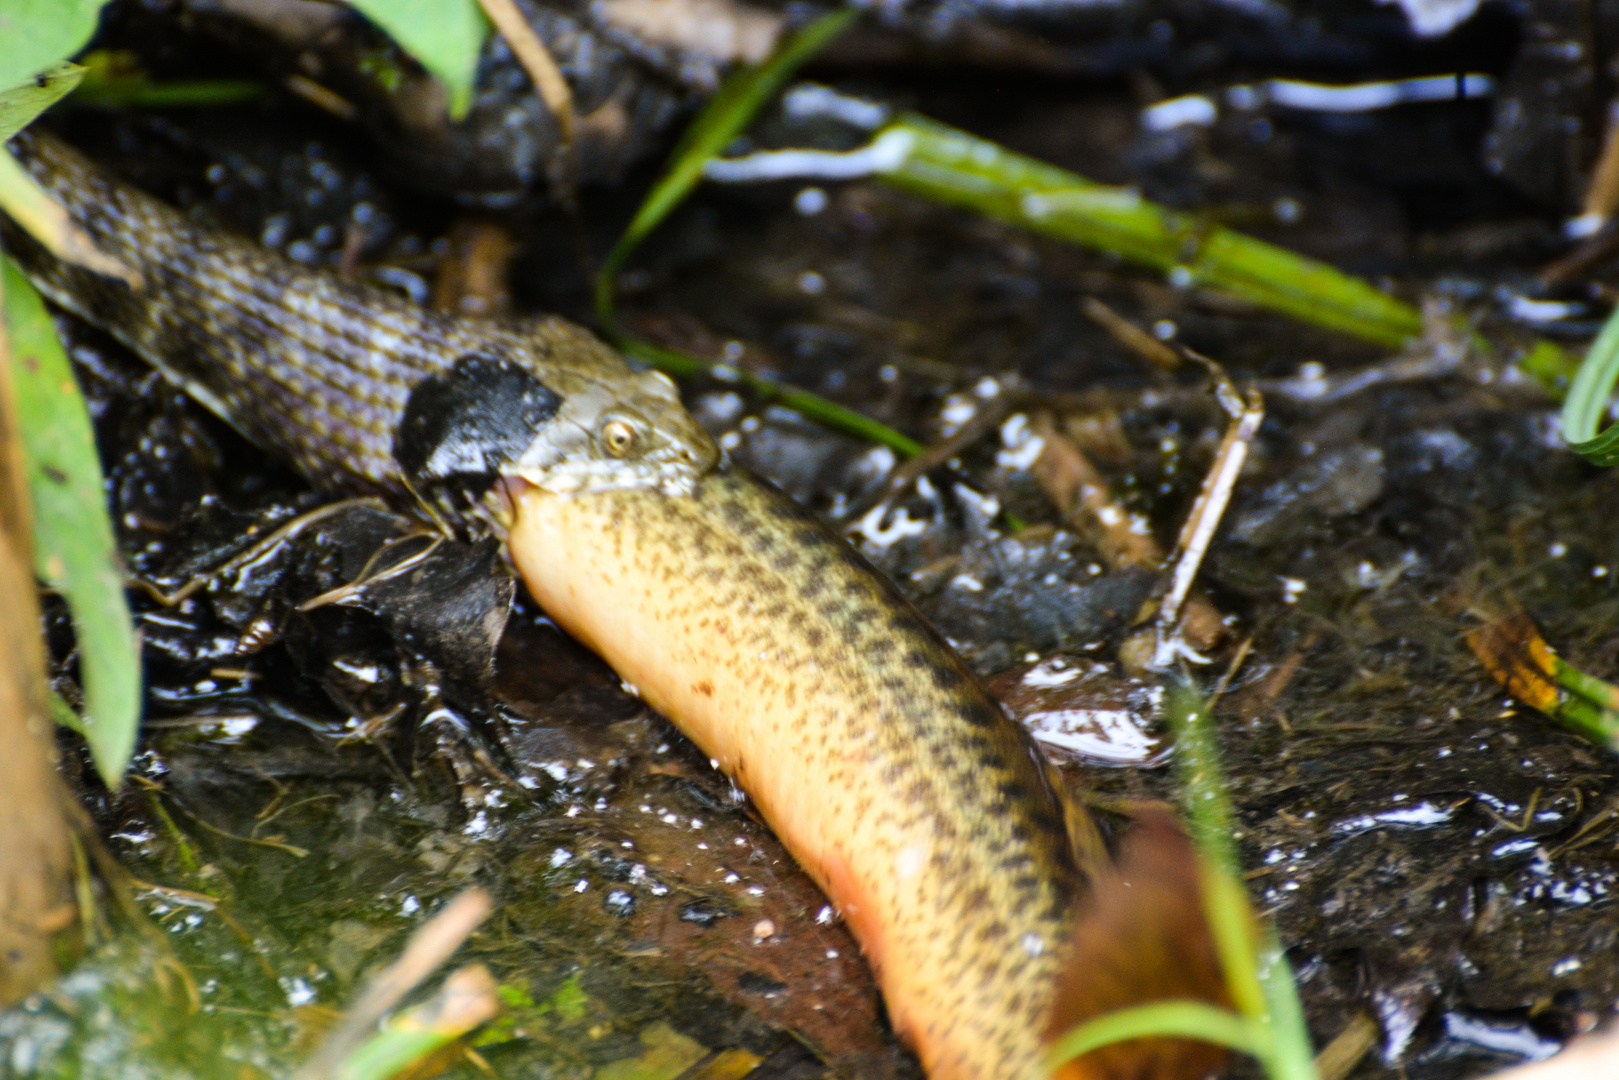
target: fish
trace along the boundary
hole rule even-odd
[[[1053,1016],[1084,1017],[1058,988],[1087,980],[1070,953],[1085,903],[1112,881],[1100,833],[1023,727],[1010,719],[939,632],[847,541],[767,482],[730,463],[659,373],[637,371],[586,331],[554,316],[510,323],[424,312],[384,292],[301,266],[247,242],[200,228],[160,202],[114,181],[50,136],[25,133],[15,144],[26,167],[103,248],[142,275],[143,289],[60,263],[8,225],[5,246],[50,298],[112,334],[261,446],[284,457],[323,490],[388,494],[456,527],[499,535],[515,573],[553,621],[599,654],[731,778],[841,913],[878,979],[893,1025],[935,1080],[1025,1080],[1042,1072]],[[1150,1075],[1075,1068],[1066,1077]]]
[[[848,543],[774,488],[739,470],[716,470],[677,498],[632,489],[560,494],[519,476],[505,482],[512,502],[507,549],[530,593],[553,620],[599,654],[655,708],[676,723],[747,795],[796,860],[838,906],[877,978],[895,1028],[919,1055],[930,1078],[1026,1079],[1038,1073],[1044,1029],[1069,936],[1069,915],[1085,883],[1050,767],[1023,728],[1008,718],[937,631]]]

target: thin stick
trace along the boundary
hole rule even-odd
[[[575,112],[572,92],[559,67],[543,42],[519,11],[512,0],[479,0],[480,6],[505,39],[530,77],[540,97],[557,122],[562,144],[565,149],[571,151],[575,132]]]
[[[1224,513],[1254,437],[1264,417],[1263,400],[1257,390],[1250,390],[1244,401],[1218,364],[1188,351],[1187,356],[1208,366],[1215,381],[1217,397],[1233,419],[1176,545],[1175,563],[1167,592],[1161,602],[1155,624],[1154,667],[1163,670],[1185,651],[1177,630],[1183,606]]]
[[[880,494],[849,516],[857,520],[871,507],[896,497],[918,478],[958,456],[998,426],[1012,410],[1014,394],[1009,387],[995,397],[982,403],[976,412],[954,433],[927,447],[895,470],[880,490]]]
[[[1165,565],[1165,554],[1145,523],[1117,500],[1108,481],[1077,445],[1059,431],[1050,413],[1035,413],[1031,421],[1035,434],[1043,440],[1041,452],[1030,471],[1071,527],[1095,536],[1099,553],[1110,569],[1141,568],[1157,572]],[[1179,633],[1199,652],[1216,645],[1226,630],[1223,616],[1205,596],[1192,596],[1186,603]]]
[[[1157,570],[1164,564],[1164,553],[1149,529],[1139,527],[1137,518],[1115,498],[1105,477],[1075,444],[1058,430],[1050,413],[1040,412],[1032,416],[1032,428],[1043,444],[1031,472],[1066,520],[1075,525],[1094,525],[1100,554],[1110,567]]]
[[[195,575],[173,593],[165,593],[151,581],[140,578],[133,579],[131,583],[141,588],[165,608],[177,605],[214,580],[243,567],[269,553],[282,544],[292,539],[309,526],[348,510],[364,507],[386,510],[386,504],[377,497],[362,497],[329,503],[295,517],[272,532],[269,536],[210,570]]]
[[[402,537],[398,542],[426,535],[433,537],[422,551],[412,553],[397,563],[373,574],[372,569],[383,554],[387,553],[386,547],[373,554],[355,581],[332,589],[298,605],[296,610],[302,614],[328,605],[344,603],[369,586],[391,580],[424,563],[445,541],[444,537],[422,532]]]
[[[1176,371],[1181,365],[1181,357],[1176,351],[1115,311],[1095,296],[1086,296],[1081,303],[1081,311],[1123,346],[1149,362],[1154,373],[1168,373]]]
[[[1582,217],[1594,221],[1606,222],[1619,207],[1619,110],[1611,110],[1602,148],[1585,197]]]
[[[1207,700],[1210,710],[1228,688],[1250,653],[1254,643],[1254,636],[1250,635],[1240,643],[1222,675]]]
[[[308,1062],[293,1074],[293,1080],[325,1080],[350,1052],[366,1040],[378,1021],[416,986],[443,964],[492,910],[494,903],[487,892],[475,887],[462,893],[414,933],[399,960],[373,979],[344,1020]]]
[[[359,117],[359,109],[345,98],[321,84],[303,75],[294,73],[287,76],[283,83],[287,90],[312,105],[344,122],[353,122]]]
[[[1315,1064],[1321,1080],[1344,1080],[1375,1045],[1379,1034],[1379,1028],[1375,1019],[1365,1009],[1356,1012],[1344,1029],[1316,1055]]]

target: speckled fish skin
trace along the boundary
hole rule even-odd
[[[8,251],[49,298],[110,333],[260,445],[295,464],[317,487],[402,494],[401,473],[392,442],[413,388],[470,355],[492,355],[519,364],[565,401],[590,401],[595,416],[605,407],[624,407],[678,451],[693,471],[706,471],[719,456],[708,437],[683,410],[671,383],[658,373],[634,373],[618,354],[582,328],[555,316],[519,321],[472,320],[433,313],[389,292],[293,262],[246,240],[198,226],[160,201],[113,179],[55,138],[29,130],[6,145],[104,251],[122,260],[144,278],[142,290],[58,260],[0,216]]]
[[[924,618],[847,544],[774,489],[736,470],[704,477],[685,498],[633,490],[567,497],[513,483],[510,554],[533,595],[555,620],[602,655],[746,791],[795,857],[837,903],[876,972],[896,1028],[914,1046],[933,1080],[1024,1080],[1037,1075],[1045,1023],[1067,939],[1067,919],[1083,883],[1047,764],[1023,729],[1008,719]]]

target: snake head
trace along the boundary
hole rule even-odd
[[[688,494],[697,479],[718,467],[722,453],[712,438],[683,408],[675,384],[661,372],[645,371],[576,388],[568,394],[557,414],[539,429],[532,441],[505,472],[546,490],[559,493],[652,487],[669,494]]]
[[[548,370],[498,354],[471,353],[413,387],[393,441],[393,452],[408,489],[439,518],[475,527],[475,512],[498,479],[515,478],[557,494],[646,487],[672,494],[688,493],[697,479],[718,466],[722,451],[682,407],[674,383],[660,372],[634,372],[599,345],[612,362]]]

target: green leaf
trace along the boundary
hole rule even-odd
[[[49,702],[53,719],[60,725],[78,733],[82,736],[87,735],[87,731],[82,720],[62,696],[54,690],[49,690]]]
[[[86,45],[95,32],[105,0],[0,0],[0,72],[0,87],[18,86],[76,54]]]
[[[449,115],[456,120],[463,118],[469,109],[479,56],[490,29],[488,22],[476,0],[350,0],[351,5],[389,34],[398,45],[445,85],[449,98]]]
[[[1619,311],[1615,311],[1607,321],[1588,351],[1569,389],[1562,413],[1563,434],[1572,449],[1598,465],[1611,466],[1619,463],[1619,424],[1599,433],[1599,429],[1610,395],[1619,379]]]
[[[47,108],[75,88],[85,74],[85,69],[73,64],[63,62],[21,84],[0,92],[0,143],[8,140]]]
[[[130,759],[138,728],[141,704],[139,652],[128,606],[90,418],[53,325],[36,290],[8,259],[3,261],[4,314],[10,340],[17,405],[33,507],[36,572],[45,583],[65,596],[73,616],[84,696],[82,727],[98,771],[110,788],[118,785]]]
[[[1257,1056],[1264,1041],[1264,1034],[1255,1023],[1227,1010],[1197,1000],[1167,1000],[1110,1012],[1071,1029],[1053,1044],[1046,1055],[1050,1070],[1108,1044],[1145,1037],[1184,1037],[1217,1044]]]

